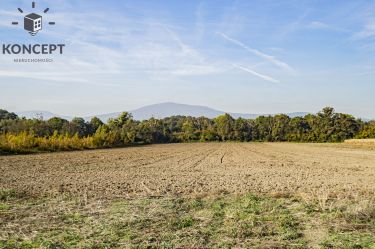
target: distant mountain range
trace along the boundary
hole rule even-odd
[[[210,118],[214,118],[220,115],[224,114],[229,112],[221,111],[204,106],[190,105],[174,103],[169,102],[167,103],[162,103],[143,107],[130,111],[129,112],[133,115],[134,119],[139,120],[143,120],[151,118],[162,118],[179,115],[184,116],[200,117],[202,116]],[[70,120],[74,117],[65,116],[53,113],[46,111],[26,111],[24,112],[17,112],[16,114],[21,117],[32,118],[42,118],[46,120],[54,117],[58,117]],[[256,114],[234,113],[228,113],[235,118],[241,117],[247,119],[253,119],[263,115],[267,116],[270,115],[275,115],[273,114]],[[119,116],[122,112],[117,112],[113,113],[97,115],[95,116],[106,122],[110,118],[115,118]],[[286,113],[289,117],[305,116],[308,112],[295,112],[293,113]],[[93,116],[89,116],[87,117],[82,117],[86,120],[90,120]]]
[[[35,111],[30,111],[14,112],[20,117],[24,117],[30,119],[36,118],[38,119],[42,118],[45,120],[47,120],[51,118],[56,117],[62,118],[67,120],[71,120],[72,118],[73,117],[61,115],[53,113],[48,111],[34,110]]]

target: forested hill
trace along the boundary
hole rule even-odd
[[[57,117],[46,120],[19,118],[16,114],[0,109],[0,151],[20,151],[33,149],[38,150],[65,150],[91,148],[116,147],[135,144],[167,143],[204,141],[256,141],[279,142],[285,141],[302,142],[339,142],[353,138],[375,138],[375,121],[365,122],[348,114],[336,113],[333,108],[327,107],[317,114],[309,114],[303,117],[290,117],[284,114],[272,116],[262,116],[252,119],[234,118],[228,114],[224,114],[212,119],[204,117],[198,117],[176,116],[159,119],[152,118],[144,121],[135,121],[131,114],[126,112],[122,113],[116,118],[111,119],[105,124],[99,119],[95,117],[88,122],[81,118],[75,118],[70,121]]]

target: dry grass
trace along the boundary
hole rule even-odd
[[[361,145],[375,146],[375,139],[349,139],[351,140],[346,140],[345,142],[346,144]]]
[[[2,192],[2,200],[0,204],[0,248],[12,249],[21,248],[86,248],[227,248],[373,248],[375,244],[375,223],[374,200],[329,199],[331,208],[322,208],[320,201],[312,197],[307,200],[297,197],[276,197],[248,195],[213,195],[204,197],[146,198],[115,199],[109,200],[77,198],[63,194],[57,197],[32,198],[12,191]]]

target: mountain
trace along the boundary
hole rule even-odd
[[[179,115],[184,116],[203,117],[214,118],[228,112],[226,112],[203,106],[182,104],[167,102],[168,103],[163,103],[146,106],[135,110],[129,111],[133,116],[137,120],[143,120],[151,118],[162,118]],[[58,117],[70,120],[74,117],[64,116],[46,111],[26,111],[24,112],[17,112],[16,114],[21,117],[31,118],[38,118],[43,117],[44,120],[47,120],[53,117]],[[234,113],[229,113],[232,117],[237,118],[241,117],[247,119],[254,119],[262,115],[266,116],[275,114],[256,114]],[[122,112],[115,112],[113,113],[104,114],[95,116],[105,122],[109,119],[118,117]],[[297,112],[293,113],[286,113],[291,117],[304,116],[309,113],[303,112]],[[89,121],[93,116],[84,117],[85,120]]]
[[[20,117],[24,117],[28,119],[32,119],[36,118],[38,119],[43,118],[43,120],[47,120],[54,117],[59,117],[64,119],[71,120],[72,118],[72,117],[60,115],[47,111],[41,111],[35,110],[37,111],[30,111],[16,112],[16,114]]]
[[[218,110],[204,106],[182,104],[167,102],[168,103],[163,103],[145,106],[135,110],[129,111],[133,115],[134,119],[139,120],[143,120],[148,119],[152,117],[157,118],[162,118],[179,115],[184,116],[203,117],[214,118],[223,114],[228,113],[223,111]],[[15,112],[19,117],[34,118],[38,118],[43,117],[44,120],[47,120],[53,117],[58,117],[66,119],[70,121],[73,117],[59,115],[51,112],[45,111],[26,111],[22,112]],[[241,117],[247,119],[254,119],[260,116],[272,116],[276,114],[256,114],[234,113],[229,113],[233,117],[237,118]],[[115,118],[119,116],[122,112],[116,112],[112,113],[104,114],[100,115],[96,115],[96,117],[100,118],[103,122],[107,122],[109,118]],[[306,112],[294,112],[285,114],[292,118],[295,117],[302,117],[310,113]],[[83,117],[87,122],[94,116],[86,116],[88,117]],[[371,119],[362,118],[363,121],[368,121]]]
[[[157,118],[162,118],[179,115],[184,116],[188,116],[199,117],[204,116],[210,118],[214,118],[224,113],[222,112],[208,107],[202,106],[188,105],[184,104],[170,103],[162,103],[160,104],[150,105],[131,111],[135,119],[140,120],[148,119],[152,117]]]
[[[163,103],[151,105],[139,108],[134,110],[130,112],[136,120],[143,120],[151,118],[162,118],[179,115],[183,116],[187,116],[200,117],[202,116],[210,118],[214,118],[220,115],[227,113],[223,111],[218,110],[204,106],[182,104],[167,102],[168,103]],[[273,114],[255,114],[233,113],[229,113],[232,117],[236,118],[240,117],[248,119],[253,119],[259,116],[264,115],[275,115]],[[96,116],[105,122],[110,118],[114,118],[119,116],[120,112],[108,114],[100,115]],[[309,113],[304,112],[288,113],[289,117],[304,116]],[[89,120],[92,117],[88,117]]]
[[[369,122],[370,121],[374,119],[364,118],[360,118],[361,120],[365,122]]]

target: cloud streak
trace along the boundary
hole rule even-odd
[[[307,25],[306,28],[314,30],[321,30],[337,32],[342,33],[350,33],[352,32],[343,28],[336,27],[336,26],[325,23],[318,21],[313,21]]]
[[[365,25],[364,29],[361,31],[355,34],[354,33],[353,39],[356,40],[367,39],[371,39],[375,37],[375,19],[371,21],[368,21]]]
[[[255,71],[236,64],[233,64],[234,67],[241,70],[249,73],[257,77],[270,82],[275,83],[280,83],[280,81],[269,76],[262,74],[259,73]]]
[[[6,70],[0,70],[0,77],[13,78],[28,79],[37,80],[41,80],[46,81],[43,83],[47,83],[50,85],[59,85],[59,82],[64,83],[77,83],[94,86],[113,87],[119,86],[119,84],[105,82],[103,83],[89,80],[89,76],[97,77],[106,74],[103,72],[98,72],[92,73],[94,72],[88,73],[83,71],[79,72],[79,71],[67,73],[49,72],[22,71]]]
[[[240,41],[230,37],[224,33],[218,32],[218,34],[228,41],[243,48],[247,51],[271,63],[277,66],[282,69],[287,71],[290,73],[295,74],[295,71],[291,66],[284,62],[277,59],[273,56],[263,53],[258,50],[247,46],[243,43]]]

